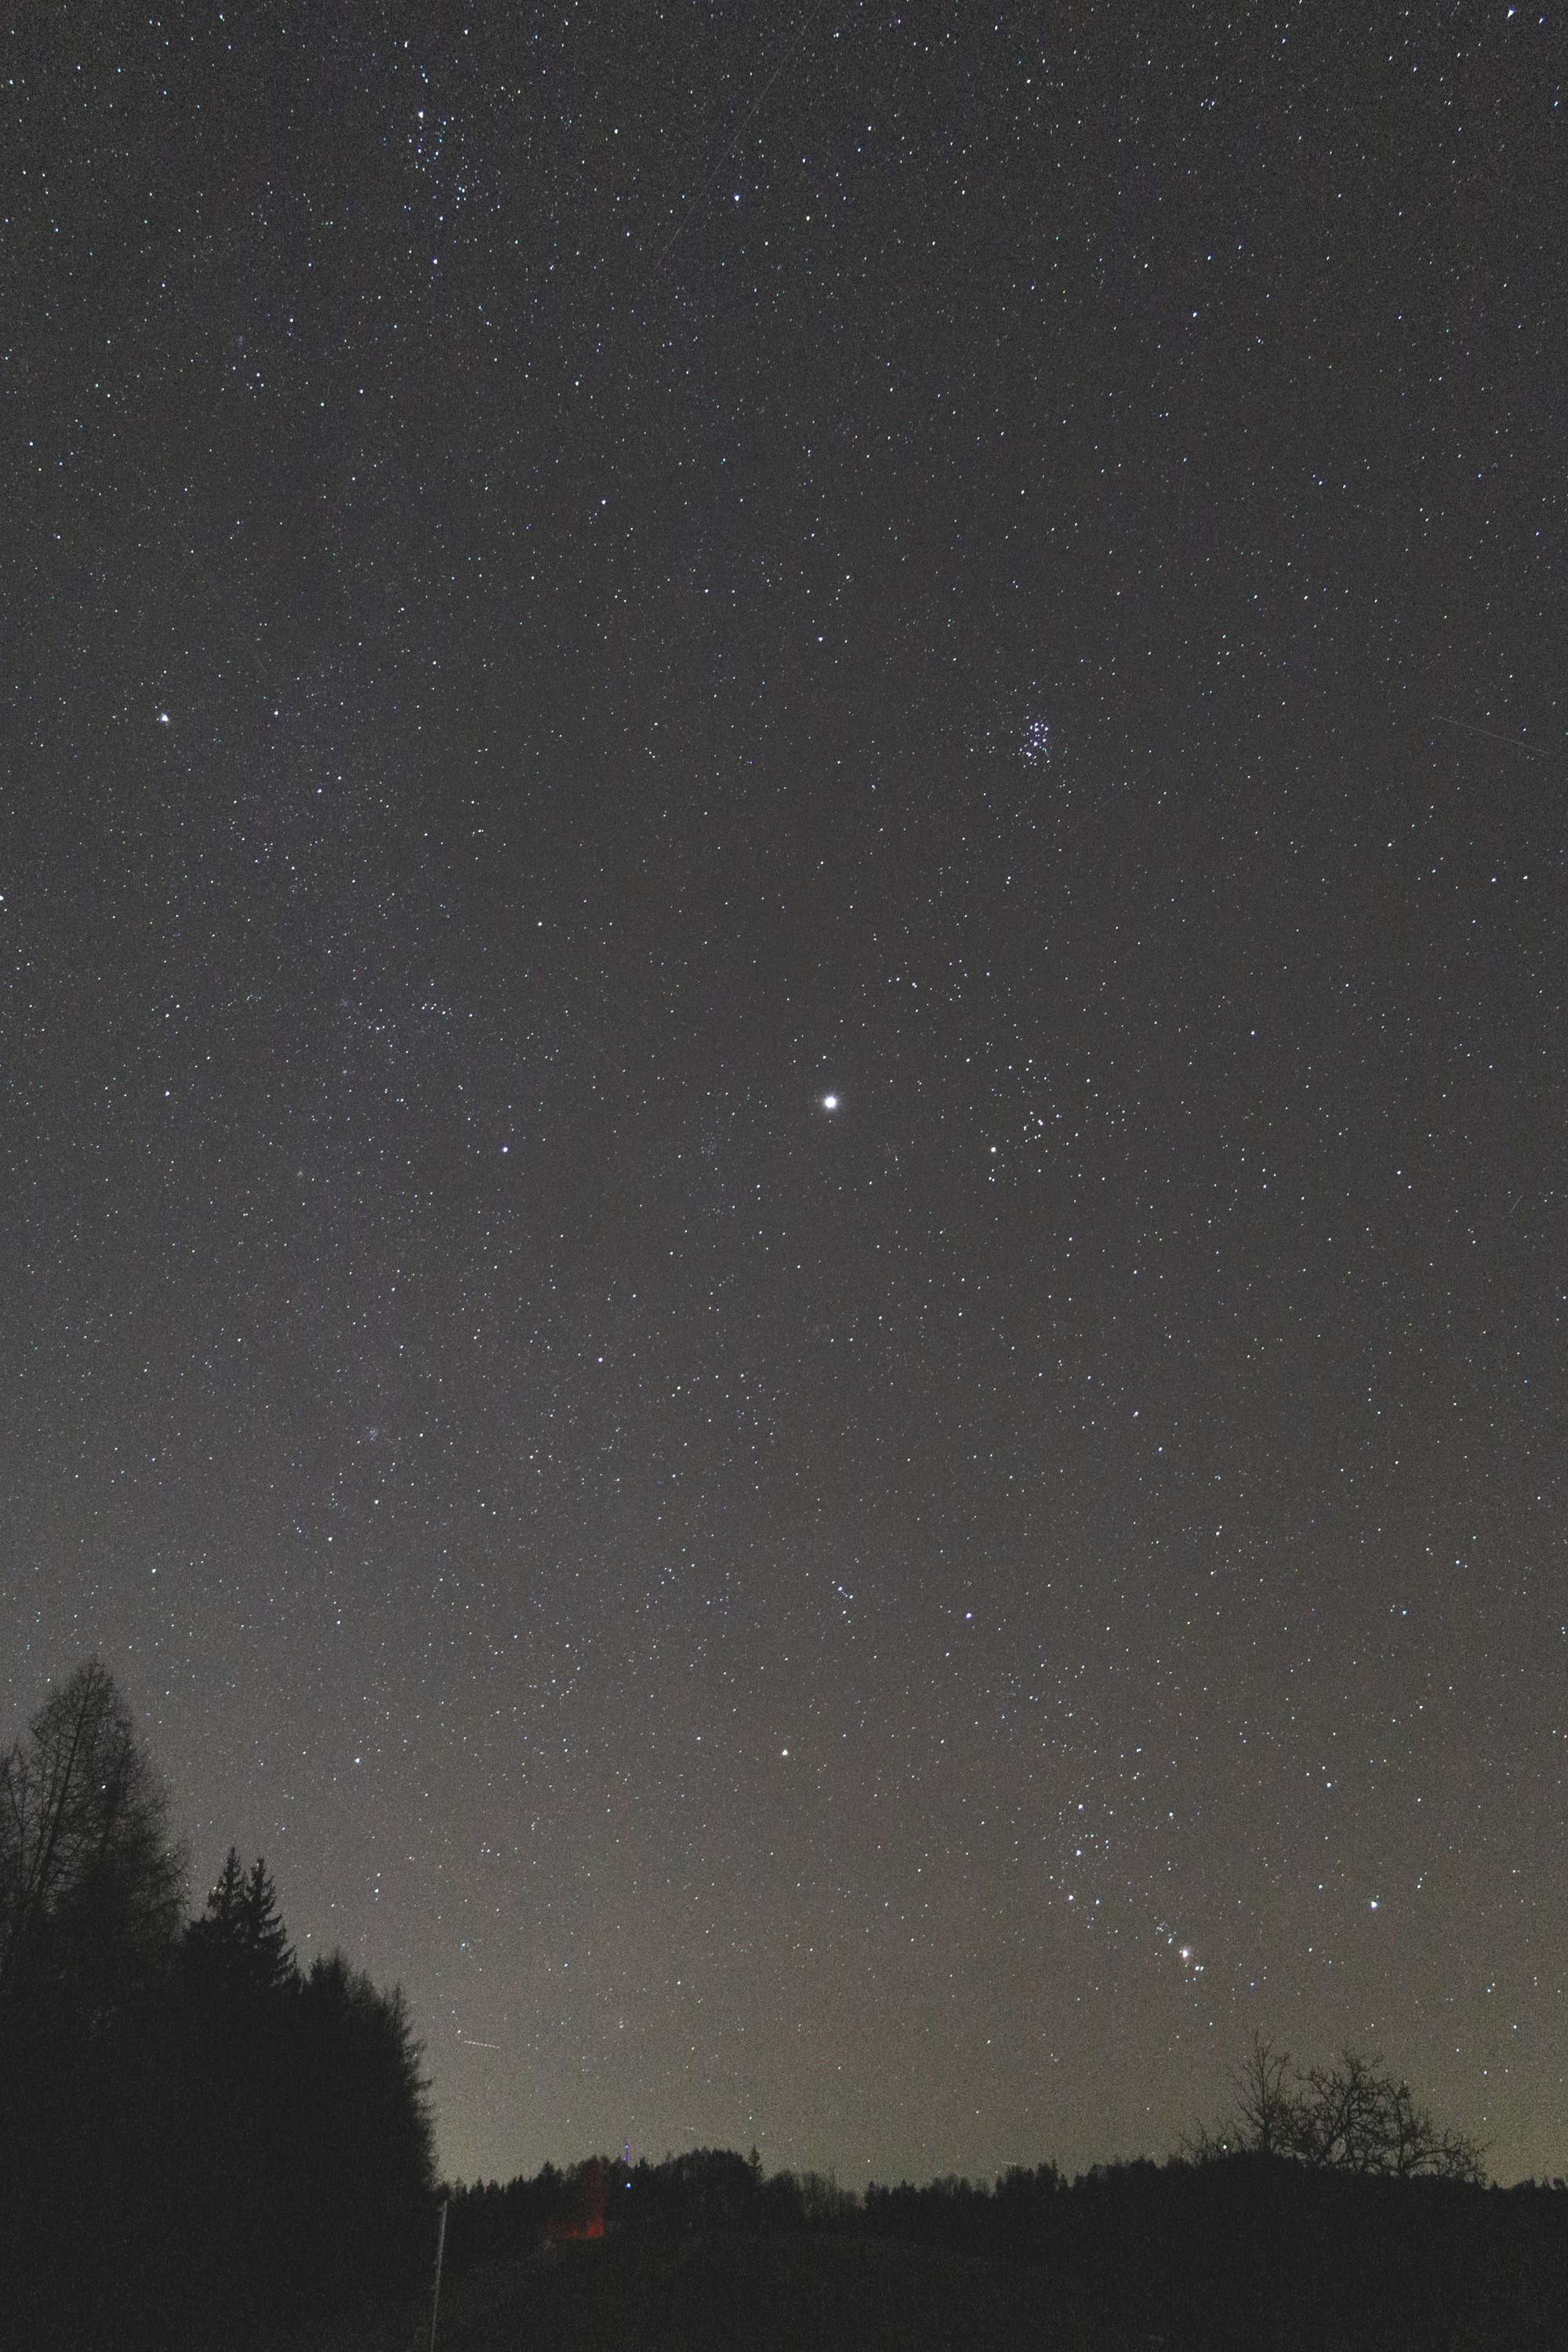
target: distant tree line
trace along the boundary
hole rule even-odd
[[[341,1954],[299,1967],[265,1863],[230,1852],[199,1916],[190,1917],[165,1795],[110,1674],[89,1663],[52,1696],[0,1764],[0,2344],[41,2352],[195,2352],[301,2341],[346,2347],[374,2306],[405,2308],[380,2340],[403,2345],[409,2298],[427,2284],[436,2223],[432,2132],[418,2048],[400,1994],[381,1992]],[[1568,2188],[1489,2188],[1478,2143],[1437,2124],[1403,2080],[1356,2053],[1304,2071],[1260,2040],[1237,2074],[1235,2115],[1169,2159],[1100,2167],[1069,2182],[1050,2164],[1011,2169],[991,2185],[952,2179],[847,2190],[824,2174],[765,2173],[759,2156],[708,2148],[636,2166],[609,2159],[456,2190],[448,2209],[447,2277],[460,2305],[454,2346],[491,2340],[462,2332],[463,2284],[487,2264],[521,2263],[527,2279],[560,2282],[563,2266],[621,2263],[637,2290],[708,2261],[718,2298],[701,2343],[734,2340],[730,2297],[745,2289],[761,2326],[772,2276],[833,2277],[871,2308],[883,2283],[914,2280],[1007,2278],[1010,2344],[1110,2352],[1158,2345],[1219,2352],[1374,2347],[1385,2352],[1561,2352],[1568,2343]],[[835,2306],[814,2319],[816,2352],[868,2340]]]
[[[110,1673],[90,1662],[49,1697],[0,1769],[0,2333],[34,2351],[242,2343],[263,2327],[352,2307],[423,2283],[434,2238],[433,2139],[418,2050],[400,1993],[382,1993],[340,1953],[298,1966],[264,1862],[230,1853],[199,1917],[186,1918],[184,1856],[171,1836],[166,1797]]]
[[[758,2157],[710,2148],[630,2166],[609,2159],[455,2190],[447,2237],[448,2273],[459,2306],[466,2277],[491,2263],[563,2261],[629,2263],[632,2279],[663,2280],[673,2261],[742,2281],[768,2273],[767,2248],[782,2241],[866,2242],[1026,2273],[1027,2323],[1010,2342],[1121,2352],[1157,2346],[1215,2352],[1367,2347],[1388,2352],[1560,2352],[1568,2342],[1568,2190],[1562,2182],[1494,2189],[1469,2172],[1331,2159],[1310,2162],[1235,2141],[1170,2159],[1101,2166],[1070,2182],[1051,2164],[1009,2169],[992,2184],[949,2179],[850,2191],[824,2175],[764,2174]],[[577,2244],[587,2211],[605,2214],[603,2252]],[[757,2251],[714,2257],[722,2245]]]

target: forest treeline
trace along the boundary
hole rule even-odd
[[[1568,2190],[1561,2180],[1499,2189],[1463,2171],[1398,2172],[1339,2161],[1308,2162],[1250,2144],[1240,2121],[1234,2134],[1161,2162],[1103,2165],[1070,2181],[1051,2164],[1010,2169],[990,2185],[956,2179],[847,2190],[823,2175],[765,2174],[756,2156],[710,2149],[630,2166],[604,2158],[511,2181],[458,2188],[447,2231],[447,2277],[459,2312],[465,2280],[510,2263],[549,2266],[586,2237],[611,2240],[603,2260],[619,2266],[626,2321],[639,2344],[812,2343],[817,2352],[876,2342],[964,2343],[1101,2352],[1560,2352],[1568,2342]],[[779,2254],[791,2242],[841,2285],[844,2318],[820,2313],[801,2332],[763,2314],[733,2334],[735,2300],[770,2280],[784,2294],[804,2273]],[[882,2294],[904,2280],[932,2309],[917,2335],[867,2333],[876,2319],[850,2309],[858,2285]],[[1013,2281],[1001,2332],[994,2324],[994,2282]],[[905,2250],[906,2266],[889,2271],[877,2249]],[[944,2329],[937,2302],[959,2305]],[[931,2270],[938,2255],[962,2267]]]
[[[479,2352],[524,2338],[665,2347],[941,2345],[1078,2347],[1377,2347],[1377,2352],[1560,2352],[1568,2342],[1568,2188],[1488,2186],[1478,2144],[1437,2124],[1403,2080],[1357,2053],[1302,2070],[1260,2040],[1237,2074],[1234,2113],[1170,2158],[1100,2167],[1070,2182],[1049,2162],[981,2184],[952,2179],[849,2191],[822,2174],[766,2174],[758,2157],[707,2148],[634,2166],[606,2158],[450,2193],[440,2343]],[[110,1675],[93,1662],[57,1689],[0,1764],[0,2344],[38,2352],[209,2352],[209,2347],[360,2342],[377,2311],[386,2346],[429,2341],[428,2292],[438,2212],[431,2123],[418,2046],[400,1994],[380,1990],[341,1953],[298,1965],[265,1862],[233,1852],[194,1918],[164,1792]]]
[[[801,2336],[824,2351],[874,2325],[878,2301],[899,2284],[933,2303],[923,2342],[946,2341],[935,2306],[945,2295],[958,2339],[969,2345],[1121,2347],[1378,2347],[1378,2352],[1560,2352],[1568,2342],[1568,2189],[1561,2180],[1502,2189],[1488,2185],[1481,2146],[1436,2122],[1404,2080],[1359,2053],[1303,2069],[1260,2039],[1234,2075],[1234,2112],[1219,2126],[1195,2130],[1172,2159],[1103,2165],[1070,2181],[1052,2163],[1011,2168],[991,2184],[953,2178],[850,2191],[823,2174],[765,2173],[758,2155],[708,2149],[633,2165],[603,2158],[500,2185],[458,2186],[451,2203],[447,2249],[453,2286],[489,2265],[545,2261],[582,2240],[614,2239],[626,2310],[668,2294],[671,2248],[692,2250],[679,2298],[646,2331],[647,2343],[722,2341],[726,2305],[741,2286],[771,2277],[777,2294],[803,2275],[778,2251],[790,2242],[833,2252],[846,2321],[817,2312]],[[964,2296],[1006,2274],[1008,2291],[966,2320]],[[906,2268],[873,2267],[873,2248],[907,2250]],[[717,2251],[750,2243],[752,2266]],[[869,2310],[847,2316],[858,2289]],[[969,2269],[930,2269],[939,2256]]]
[[[263,1860],[246,1865],[233,1850],[199,1916],[187,1917],[183,1853],[171,1833],[166,1796],[110,1675],[89,1662],[52,1695],[0,1764],[0,2280],[5,2340],[45,2352],[51,2348],[237,2344],[267,2326],[351,2309],[411,2290],[429,2274],[435,2217],[433,2138],[417,2048],[400,1994],[380,1991],[340,1953],[299,1967]]]

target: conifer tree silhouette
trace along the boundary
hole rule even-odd
[[[237,1996],[267,1996],[280,1993],[297,1983],[298,1970],[278,1906],[275,1885],[260,1856],[247,1873],[237,1849],[231,1847],[207,1898],[205,1913],[187,1928],[186,1948],[197,1978]]]
[[[264,1857],[246,1865],[231,1846],[199,1916],[182,1929],[183,1862],[168,1833],[166,1800],[112,1676],[90,1661],[47,1700],[26,1738],[0,1757],[0,2336],[51,2352],[100,2346],[121,2352],[169,2352],[172,2346],[248,2343],[268,2330],[370,2302],[423,2282],[435,2220],[433,2135],[418,2046],[400,1991],[384,1992],[338,1953],[300,1975]]]
[[[241,1942],[250,1979],[260,1992],[277,1992],[292,1984],[297,1977],[296,1963],[278,1906],[275,1887],[262,1858],[258,1856],[245,1881],[237,1901]]]

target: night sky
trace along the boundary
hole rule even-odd
[[[451,2176],[713,2142],[857,2180],[1171,2151],[1258,2030],[1304,2060],[1377,2050],[1510,2178],[1568,2162],[1568,1567],[1563,1546],[1568,247],[1563,25],[1532,6],[578,5],[50,5],[0,37],[5,267],[0,598],[0,1734],[92,1652],[115,1673],[170,1783],[198,1901],[229,1843],[266,1855],[303,1957],[336,1943],[411,2000]]]

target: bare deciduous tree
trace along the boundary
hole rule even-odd
[[[1314,2066],[1303,2074],[1260,2036],[1235,2074],[1237,2123],[1217,2132],[1204,2128],[1183,2143],[1189,2157],[1206,2161],[1238,2149],[1289,2157],[1316,2168],[1402,2178],[1426,2176],[1477,2181],[1484,2179],[1485,2147],[1466,2134],[1438,2126],[1405,2080],[1381,2071],[1381,2059],[1346,2050],[1333,2066]]]
[[[1424,2175],[1474,2180],[1484,2179],[1484,2146],[1464,2134],[1438,2126],[1403,2079],[1378,2071],[1381,2061],[1346,2051],[1336,2067],[1311,2069],[1297,2107],[1298,2152],[1310,2161],[1352,2170],[1406,2178]]]
[[[1277,2053],[1270,2043],[1255,2034],[1251,2050],[1234,2075],[1237,2105],[1245,2144],[1265,2153],[1284,2153],[1290,2146],[1296,2114],[1296,2102],[1290,2087],[1291,2062],[1288,2053]]]
[[[168,1835],[166,1795],[138,1740],[124,1700],[108,1670],[92,1660],[77,1670],[36,1715],[28,1736],[0,1759],[0,1996],[15,1993],[39,1966],[55,1973],[73,1961],[101,1959],[112,1945],[117,1967],[136,1969],[172,1948],[183,1911],[184,1861]]]

